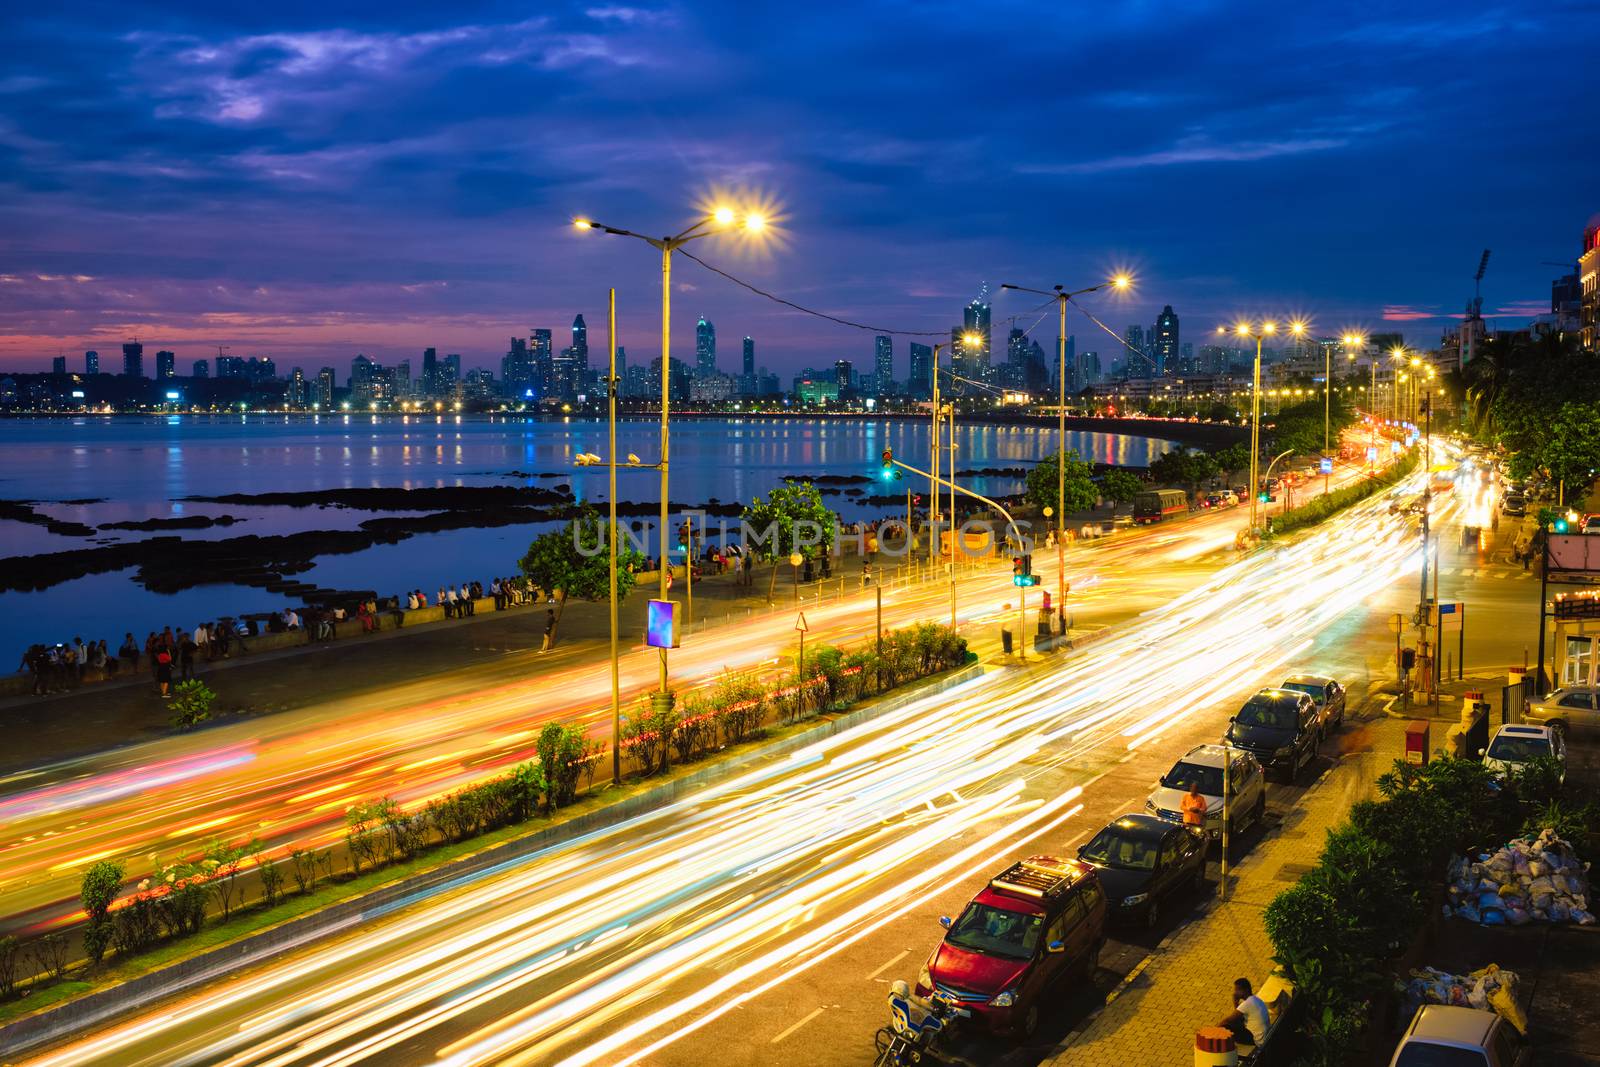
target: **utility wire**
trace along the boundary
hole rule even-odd
[[[1118,342],[1122,347],[1149,363],[1151,370],[1155,369],[1155,360],[1147,354],[1129,344],[1123,336],[1119,335],[1113,330],[1102,322],[1093,314],[1071,297],[1067,297],[1068,301],[1088,318],[1097,326]]]
[[[908,336],[947,337],[947,331],[914,331],[879,327],[846,319],[803,306],[761,288],[703,260],[683,248],[678,248],[676,253],[686,257],[706,269],[757,295],[802,313],[841,325],[880,334]],[[1050,300],[1039,307],[1048,307]]]

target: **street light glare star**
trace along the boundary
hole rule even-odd
[[[1262,326],[1262,330],[1263,334],[1270,335],[1275,333],[1277,328],[1276,323],[1270,321],[1264,323]]]
[[[734,221],[735,215],[734,211],[729,207],[723,206],[715,209],[713,217],[717,224],[726,226],[730,224]]]
[[[763,231],[767,225],[765,217],[758,213],[752,213],[746,217],[744,224],[746,230],[755,233],[759,233]]]
[[[1114,288],[1120,291],[1128,289],[1132,283],[1132,277],[1126,273],[1118,273],[1112,279],[1112,284]]]

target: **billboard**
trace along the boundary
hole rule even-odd
[[[675,648],[679,646],[679,636],[676,621],[675,602],[668,600],[659,600],[653,599],[648,602],[646,641],[647,647],[664,648]]]

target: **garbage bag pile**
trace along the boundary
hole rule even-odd
[[[1493,1010],[1522,1032],[1526,1032],[1527,1020],[1517,1001],[1518,974],[1491,964],[1467,975],[1457,975],[1429,967],[1411,971],[1412,978],[1404,985],[1404,1002],[1407,1016],[1412,1015],[1421,1004],[1437,1004],[1470,1007],[1482,1010]]]
[[[1454,858],[1449,866],[1446,913],[1486,925],[1521,925],[1531,922],[1594,924],[1595,916],[1589,911],[1588,882],[1585,866],[1578,860],[1571,846],[1547,828],[1534,840],[1514,839],[1497,852]]]

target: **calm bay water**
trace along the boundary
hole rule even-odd
[[[605,501],[607,472],[573,466],[577,454],[607,452],[604,422],[459,416],[377,417],[359,416],[298,417],[253,415],[138,418],[65,418],[0,422],[0,499],[39,501],[43,514],[88,525],[184,515],[235,516],[236,525],[180,532],[187,539],[353,528],[380,513],[336,508],[257,507],[186,502],[183,496],[368,487],[567,485],[583,500]],[[687,420],[673,423],[671,497],[683,503],[748,501],[791,475],[873,474],[885,447],[922,467],[930,449],[925,420],[803,419]],[[18,655],[33,640],[106,639],[113,648],[128,629],[142,635],[166,625],[189,627],[204,619],[283,607],[281,596],[236,584],[204,586],[173,595],[153,594],[133,583],[131,572],[86,577],[40,592],[0,594],[0,651]],[[299,579],[332,588],[423,589],[512,571],[537,526],[432,533],[350,555],[324,557]],[[1053,427],[957,424],[959,469],[1024,466],[1057,449]],[[0,519],[0,556],[63,551],[155,536],[148,532],[102,531],[93,539],[56,535],[38,526]],[[1165,442],[1119,435],[1068,433],[1068,446],[1096,462],[1143,466],[1171,446]],[[618,424],[618,451],[653,463],[659,451],[657,422],[641,419]],[[655,471],[619,474],[619,499],[654,502],[659,496]],[[885,514],[840,492],[825,499],[848,520]],[[1015,478],[972,478],[965,484],[987,496],[1016,492]]]

